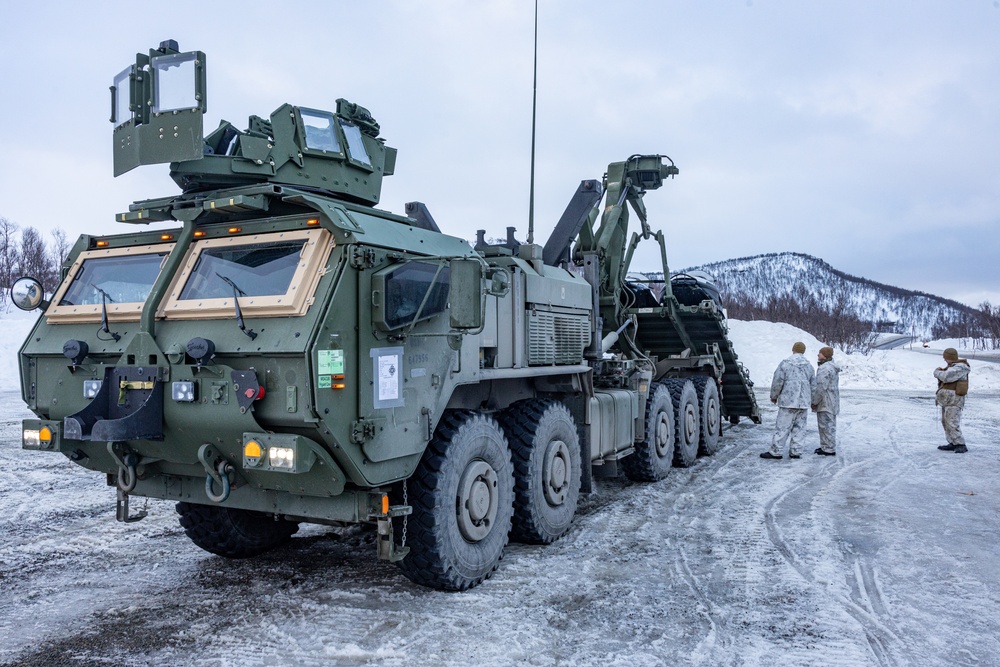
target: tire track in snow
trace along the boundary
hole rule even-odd
[[[853,475],[859,470],[879,461],[872,459],[850,464],[840,455],[835,461],[831,461],[822,466],[816,474],[788,487],[765,503],[764,513],[767,535],[780,554],[804,580],[821,593],[836,600],[845,611],[858,622],[864,634],[872,655],[881,667],[891,667],[912,664],[894,621],[885,604],[872,567],[864,556],[856,553],[851,561],[851,574],[848,582],[853,594],[849,597],[838,595],[820,584],[811,569],[795,552],[780,528],[781,505],[788,499],[806,492],[809,497],[815,498],[819,491],[827,491],[842,475]],[[798,504],[808,504],[799,497]],[[817,487],[818,491],[810,490]]]

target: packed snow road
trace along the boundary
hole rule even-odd
[[[775,413],[763,394],[764,425],[739,424],[725,434],[722,451],[653,485],[601,482],[597,492],[585,499],[570,534],[547,548],[512,544],[494,577],[468,593],[442,593],[412,585],[395,567],[375,560],[374,534],[364,530],[303,527],[290,546],[256,559],[229,562],[199,550],[184,537],[171,502],[149,501],[147,519],[127,525],[114,522],[114,494],[101,477],[77,467],[61,456],[20,449],[20,396],[0,391],[0,664],[8,665],[585,665],[1000,665],[1000,573],[995,565],[1000,522],[1000,395],[970,394],[965,423],[969,454],[939,453],[940,427],[930,392],[844,390],[838,457],[813,456],[817,438],[813,419],[802,460],[765,461],[757,457],[770,441]]]

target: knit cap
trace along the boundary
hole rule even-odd
[[[943,358],[948,361],[953,362],[958,361],[959,357],[957,350],[954,348],[946,348],[943,353]]]
[[[796,342],[792,347],[792,353],[804,353],[806,350],[806,345],[802,342]]]
[[[832,360],[834,353],[834,349],[829,346],[823,346],[818,352],[827,359]]]

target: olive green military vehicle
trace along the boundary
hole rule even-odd
[[[106,474],[117,495],[117,519],[136,522],[128,501],[134,496],[175,500],[181,524],[194,544],[223,557],[252,557],[287,542],[300,523],[374,525],[378,557],[396,562],[410,580],[439,589],[466,589],[493,573],[509,539],[548,544],[569,530],[581,492],[590,492],[593,479],[623,473],[633,480],[654,481],[718,448],[723,420],[759,419],[749,379],[727,338],[725,316],[705,283],[682,276],[666,282],[625,279],[638,242],[655,240],[668,277],[663,235],[648,226],[642,197],[679,172],[667,157],[641,154],[610,165],[603,180],[582,180],[547,244],[519,243],[510,228],[505,243],[469,242],[440,232],[427,207],[414,201],[402,216],[377,209],[382,180],[394,172],[396,156],[369,110],[341,99],[333,112],[286,105],[240,129],[227,122],[205,135],[206,57],[167,40],[118,74],[111,89],[115,176],[140,165],[167,163],[182,193],[134,203],[116,219],[129,228],[124,234],[80,237],[62,268],[62,282],[50,296],[29,276],[14,284],[11,299],[21,307],[44,311],[20,351],[22,397],[36,416],[23,423],[23,449],[62,453],[78,465]],[[630,208],[641,228],[629,237]],[[150,222],[174,223],[152,232]]]

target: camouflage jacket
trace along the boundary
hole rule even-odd
[[[770,392],[771,401],[777,400],[779,407],[807,409],[811,406],[812,391],[815,381],[815,372],[809,361],[801,354],[796,353],[785,359],[780,363],[774,374]]]
[[[936,401],[938,405],[943,406],[965,407],[965,396],[958,396],[954,389],[954,383],[960,380],[967,380],[971,371],[967,360],[960,359],[955,362],[950,362],[946,368],[934,370],[934,377],[940,382],[936,394]]]
[[[835,415],[839,413],[840,406],[839,393],[839,374],[842,369],[831,359],[821,364],[816,372],[815,385],[812,392],[812,405],[817,412],[829,412]]]

